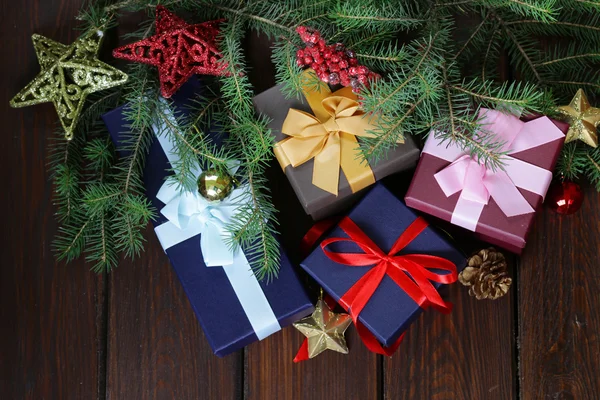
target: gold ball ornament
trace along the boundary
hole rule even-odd
[[[234,187],[234,179],[229,175],[216,169],[210,169],[202,172],[197,181],[199,193],[208,201],[215,202],[225,199],[232,191]]]

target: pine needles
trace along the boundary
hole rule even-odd
[[[600,3],[574,0],[477,0],[473,1],[417,0],[394,2],[383,0],[265,0],[240,2],[236,0],[128,0],[92,2],[80,15],[85,30],[115,26],[121,13],[143,11],[149,16],[136,33],[123,35],[129,38],[147,37],[153,30],[153,10],[159,3],[195,22],[225,17],[219,44],[230,75],[220,78],[213,92],[202,93],[188,111],[189,117],[170,121],[164,112],[170,103],[160,99],[154,68],[135,64],[129,65],[129,85],[91,98],[74,141],[56,140],[52,165],[56,190],[57,217],[62,225],[56,248],[59,257],[70,260],[84,253],[97,271],[106,271],[115,266],[121,255],[134,256],[144,249],[142,231],[154,213],[144,195],[142,175],[147,150],[154,137],[151,128],[157,121],[165,125],[181,159],[174,167],[174,182],[183,190],[192,190],[196,184],[192,166],[199,162],[203,167],[226,168],[233,159],[241,164],[236,177],[249,187],[247,200],[230,226],[232,247],[242,246],[249,256],[253,268],[259,277],[269,279],[277,275],[280,247],[276,239],[276,214],[264,173],[272,154],[272,139],[265,120],[255,115],[252,105],[253,90],[247,76],[242,44],[247,30],[255,30],[274,39],[273,57],[277,80],[289,96],[299,95],[302,83],[295,59],[297,49],[303,46],[294,30],[302,24],[319,30],[330,43],[341,42],[356,53],[360,62],[383,76],[363,92],[362,106],[365,112],[379,115],[375,137],[360,141],[364,158],[379,160],[406,135],[425,135],[431,132],[448,141],[454,141],[493,168],[503,168],[503,147],[490,136],[476,134],[482,129],[477,116],[481,106],[509,112],[551,112],[557,104],[566,104],[580,86],[591,94],[600,94],[599,63]],[[571,180],[586,175],[600,191],[600,151],[575,142],[565,146],[557,168],[560,175]],[[99,117],[102,113],[127,101],[126,117],[130,121],[124,154],[118,158]],[[518,79],[505,83],[498,74],[499,63],[509,64]],[[217,146],[208,133],[217,130],[228,134],[224,146]],[[465,27],[461,20],[479,21]]]

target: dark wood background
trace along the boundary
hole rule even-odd
[[[599,195],[588,187],[582,211],[570,217],[559,217],[546,208],[539,214],[528,246],[521,259],[511,258],[514,284],[508,296],[494,302],[474,300],[460,285],[454,285],[447,295],[456,305],[450,316],[428,312],[413,325],[398,353],[390,359],[368,353],[352,331],[348,335],[351,352],[346,356],[331,352],[297,365],[291,361],[302,340],[301,333],[289,328],[224,359],[213,356],[180,284],[150,228],[146,253],[135,261],[125,260],[109,275],[95,275],[82,260],[67,265],[55,261],[50,247],[57,227],[53,217],[52,188],[46,166],[50,133],[57,119],[51,103],[13,111],[8,105],[9,100],[40,71],[29,36],[36,32],[67,44],[76,38],[75,17],[82,0],[3,0],[1,32],[3,61],[0,109],[3,131],[0,140],[2,194],[0,200],[2,213],[0,259],[0,396],[4,399],[431,399],[600,399],[600,318]],[[285,243],[292,258],[298,261],[297,243],[310,222],[303,214],[282,174],[274,168],[273,178],[279,188],[274,194],[277,205],[286,205],[281,212]],[[258,93],[274,83],[267,41],[254,37],[247,41],[249,62],[254,68],[250,75]],[[408,173],[385,180],[400,195],[411,177]]]

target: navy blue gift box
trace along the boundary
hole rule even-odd
[[[373,188],[347,215],[381,250],[387,253],[399,237],[418,216],[407,207],[381,184],[377,183]],[[389,277],[385,276],[359,316],[359,321],[385,346],[391,346],[418,316],[423,311],[411,297],[407,294]],[[300,265],[337,301],[373,266],[349,266],[335,262],[326,256],[319,245]],[[465,266],[466,262],[464,255],[433,229],[428,227],[403,249],[399,254],[427,254],[444,258],[454,263],[459,271]],[[360,249],[355,244],[347,242],[337,242],[328,246],[329,251],[348,253],[360,253]],[[333,238],[348,238],[347,234],[337,226],[322,239]],[[443,285],[432,281],[437,290]]]
[[[223,356],[259,340],[224,270],[228,267],[206,267],[200,247],[200,234],[174,246],[168,248],[166,252],[186,292],[190,302],[203,328],[208,341],[216,355]],[[278,278],[269,283],[258,282],[280,326],[284,327],[311,313],[314,307],[298,279],[286,254],[282,251]],[[149,150],[144,171],[144,180],[148,198],[156,209],[160,210],[165,205],[155,197],[168,175],[172,174],[170,164],[158,140],[155,139]],[[117,148],[122,147],[125,132],[128,124],[123,114],[125,105],[104,115],[103,119]],[[185,109],[195,94],[202,90],[202,84],[196,79],[192,79],[172,98],[175,108],[175,113],[185,113]],[[154,223],[155,227],[168,221],[162,214],[158,213],[158,218]],[[128,155],[121,150],[119,156]]]

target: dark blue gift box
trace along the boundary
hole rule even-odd
[[[386,253],[390,250],[398,238],[418,216],[408,208],[381,184],[377,183],[373,188],[347,216]],[[359,319],[384,346],[391,346],[418,316],[423,310],[389,277],[385,276],[380,285],[360,314]],[[373,266],[349,266],[337,263],[327,257],[319,245],[300,265],[337,301]],[[445,258],[455,263],[459,270],[465,266],[466,261],[463,254],[446,241],[443,237],[428,226],[424,231],[402,250],[399,254],[428,254]],[[362,252],[356,244],[345,242],[337,242],[328,246],[329,250],[336,252]],[[341,228],[336,227],[323,238],[340,237],[348,237]],[[432,282],[438,290],[443,284]]]
[[[200,246],[200,234],[165,250],[186,292],[192,306],[204,330],[206,336],[215,354],[220,357],[240,349],[258,339],[222,267],[207,267],[204,262]],[[279,277],[270,283],[260,282],[261,287],[281,327],[288,325],[313,312],[313,306],[297,277],[285,253],[282,250]],[[156,196],[166,177],[171,174],[169,162],[158,141],[154,140],[150,148],[144,171],[144,180],[148,198],[156,209],[160,210],[164,205]],[[124,105],[102,116],[104,121],[118,149],[122,144],[123,132],[127,131],[128,124],[123,115]],[[185,105],[203,88],[198,80],[192,79],[172,98],[176,111],[185,113]],[[168,220],[159,212],[154,225],[159,226]],[[120,151],[121,156],[128,155]]]

